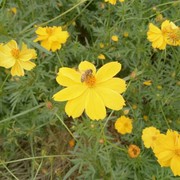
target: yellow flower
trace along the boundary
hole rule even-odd
[[[102,43],[99,44],[100,48],[104,48],[104,44]]]
[[[152,41],[152,46],[153,48],[157,48],[161,50],[165,49],[166,47],[166,41],[165,37],[160,29],[151,23],[149,25],[149,29],[147,33],[147,38],[151,43]],[[164,24],[164,21],[161,26],[161,30]]]
[[[161,84],[160,86],[159,84],[157,87],[158,90],[161,90],[162,88]]]
[[[135,158],[139,156],[140,152],[140,148],[137,146],[133,144],[132,144],[130,145],[129,145],[128,149],[128,153],[131,158]]]
[[[113,77],[121,70],[121,64],[117,62],[112,62],[108,63],[103,66],[96,72],[96,67],[91,63],[87,61],[84,61],[79,64],[77,72],[77,70],[65,67],[59,69],[58,75],[56,79],[59,84],[66,87],[66,88],[56,93],[53,97],[55,101],[68,101],[65,107],[65,111],[68,115],[74,118],[81,116],[84,110],[89,117],[93,120],[98,120],[106,118],[106,107],[114,110],[118,110],[122,109],[125,104],[125,102],[123,98],[120,94],[126,90],[126,82],[122,79]]]
[[[101,53],[98,57],[98,59],[105,60],[105,56],[102,54]]]
[[[150,23],[149,27],[149,31],[147,32],[148,40],[153,43],[152,44],[153,48],[158,48],[162,50],[165,49],[167,44],[170,45],[175,46],[179,46],[180,44],[180,28],[175,25],[174,23],[169,21],[170,20],[165,20],[161,25],[161,30],[157,27],[151,23]]]
[[[16,7],[12,7],[11,9],[10,7],[10,11],[15,14],[17,13],[17,11]]]
[[[154,150],[155,155],[158,159],[158,161],[163,168],[163,166],[168,167],[169,165],[172,171],[175,176],[180,176],[180,134],[176,131],[174,131],[168,130],[166,134],[167,135],[162,134],[158,137],[157,142],[157,143],[154,147],[153,152]]]
[[[118,36],[114,35],[110,38],[114,41],[117,42],[118,40]]]
[[[166,21],[166,25],[163,30],[162,30],[166,38],[167,44],[170,45],[175,46],[179,46],[180,44],[180,28],[176,26],[173,22]]]
[[[67,31],[62,31],[62,29],[59,25],[59,27],[54,26],[52,27],[40,27],[35,31],[38,36],[34,41],[34,42],[41,41],[41,46],[50,51],[51,49],[54,52],[59,49],[61,49],[62,44],[63,44],[68,40],[66,39],[70,36],[69,35]]]
[[[147,127],[149,128],[145,128],[142,133],[142,139],[146,148],[151,148],[149,147],[153,148],[155,143],[157,139],[160,134],[160,131],[154,127]]]
[[[105,0],[105,2],[109,2],[110,4],[115,5],[116,4],[116,0]]]
[[[132,131],[132,127],[133,129],[132,124],[132,120],[130,118],[123,116],[122,116],[116,120],[115,124],[115,128],[118,132],[122,134],[131,133]]]
[[[119,0],[119,2],[124,2],[126,0]]]
[[[129,33],[128,32],[124,32],[123,36],[126,37],[130,36],[129,35]]]
[[[153,83],[152,82],[151,80],[146,80],[148,81],[144,81],[143,84],[147,86],[149,86]]]
[[[144,115],[143,118],[146,122],[148,120],[148,116],[146,115]]]
[[[21,50],[17,45],[16,41],[12,40],[11,41],[4,45],[1,45],[0,48],[0,66],[7,68],[11,68],[11,75],[13,76],[17,75],[18,76],[24,76],[24,69],[29,71],[29,70],[33,69],[36,65],[32,62],[29,60],[37,58],[36,57],[36,53],[34,49],[28,49],[26,45],[23,42],[22,46]]]

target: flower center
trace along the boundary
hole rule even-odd
[[[95,85],[96,81],[96,79],[94,75],[92,73],[94,72],[90,69],[88,69],[82,74],[81,79],[82,84],[84,82],[87,86],[92,87]]]
[[[133,148],[132,151],[134,155],[137,155],[138,153],[137,149]]]
[[[20,50],[18,49],[12,49],[11,52],[12,56],[17,59],[19,58]]]
[[[171,32],[169,32],[167,36],[168,40],[169,40],[174,44],[178,41],[180,41],[180,30],[174,30]]]
[[[46,31],[48,35],[51,35],[53,33],[53,29],[51,28],[47,28]]]

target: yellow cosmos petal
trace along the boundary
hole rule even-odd
[[[34,68],[36,65],[36,64],[30,61],[24,61],[26,62],[22,61],[20,62],[19,62],[22,68],[26,70],[30,70]]]
[[[36,33],[37,34],[42,36],[46,36],[47,35],[46,28],[40,27],[35,31]]]
[[[13,76],[17,76],[15,75],[20,76],[24,76],[24,71],[20,64],[18,60],[17,60],[13,67],[11,69],[11,75]]]
[[[0,54],[0,66],[7,68],[9,68],[13,66],[14,66],[15,62],[15,59],[11,57],[7,57],[3,55]]]
[[[36,51],[33,49],[28,49],[26,44],[23,43],[22,45],[22,49],[20,53],[20,57],[22,60],[23,61],[27,61],[31,59],[36,59],[37,57]]]
[[[169,20],[165,20],[161,25],[161,30],[162,30],[167,27],[170,26],[170,21]]]
[[[52,51],[54,52],[58,49],[61,49],[62,46],[61,45],[59,42],[53,42],[51,46]]]
[[[172,170],[174,175],[176,176],[180,176],[180,155],[175,155],[172,159],[170,165],[170,166]]]
[[[89,116],[91,120],[101,120],[105,118],[106,116],[106,111],[105,106],[102,99],[101,98],[96,92],[96,91],[93,90],[95,89],[88,89],[85,107],[85,111],[88,116]]]
[[[148,34],[148,38],[147,39],[152,42],[157,40],[158,38],[162,36],[162,33],[157,33],[159,34],[150,32],[148,33],[146,34]]]
[[[63,67],[64,68],[60,68],[58,74],[57,78],[56,79],[59,84],[63,86],[70,86],[78,83],[81,84],[80,79],[81,81],[81,76],[79,72],[78,72],[74,69]]]
[[[45,41],[41,41],[41,46],[48,50],[52,49],[51,48],[51,44],[53,44],[47,40],[43,40]]]
[[[165,162],[169,161],[169,163],[171,159],[174,155],[173,151],[167,150],[165,148],[165,150],[157,154],[156,153],[156,157],[160,160],[158,161],[164,161]]]
[[[65,43],[68,37],[69,37],[69,33],[65,31],[61,31],[61,33],[60,31],[58,35],[57,33],[56,40],[57,41],[61,43]]]
[[[149,25],[149,31],[147,32],[153,32],[158,34],[161,33],[161,30],[156,26],[151,23]]]
[[[18,49],[18,45],[17,45],[16,41],[12,40],[8,42],[5,46],[7,45],[7,46],[10,50],[13,49]]]
[[[63,89],[57,93],[56,94],[55,93],[53,97],[55,101],[65,101],[73,99],[81,95],[87,88],[86,86],[80,85],[75,85],[73,86],[68,87],[64,89]]]
[[[96,73],[96,67],[91,63],[87,61],[84,61],[80,63],[78,67],[79,71],[82,72],[83,72],[89,69],[93,70],[93,73]]]
[[[126,84],[125,80],[118,78],[114,78],[110,79],[101,83],[98,84],[98,88],[99,86],[105,88],[109,88],[119,93],[121,93],[125,92],[126,88]]]
[[[108,88],[107,88],[100,87],[95,89],[96,91],[102,99],[104,103],[105,106],[109,108],[114,110],[118,110],[123,109],[121,108],[125,105],[125,101],[121,95],[115,91],[112,90]]]
[[[76,98],[68,101],[65,107],[65,112],[66,112],[68,116],[73,116],[71,117],[76,118],[80,116],[81,116],[81,115],[83,112],[85,108],[85,103],[87,94],[85,93],[83,93],[83,94]]]
[[[110,79],[118,73],[121,69],[121,64],[117,62],[111,62],[109,63],[108,63],[103,66],[97,71],[96,75],[97,83],[98,83],[109,80]]]

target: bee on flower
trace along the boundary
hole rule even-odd
[[[55,101],[67,101],[65,108],[65,112],[66,112],[68,116],[72,116],[74,118],[81,116],[84,111],[90,119],[95,120],[103,120],[106,116],[106,107],[114,110],[118,110],[122,109],[125,104],[125,101],[121,94],[126,90],[126,84],[124,80],[116,77],[114,77],[121,69],[121,64],[117,62],[111,62],[104,65],[97,71],[96,68],[93,64],[87,61],[84,61],[79,64],[77,72],[77,70],[65,67],[60,68],[58,75],[56,79],[59,84],[65,87],[65,88],[55,94],[53,97]]]

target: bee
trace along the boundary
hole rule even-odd
[[[82,82],[86,81],[87,78],[92,75],[93,72],[92,69],[87,69],[81,76],[81,82],[84,83]]]

